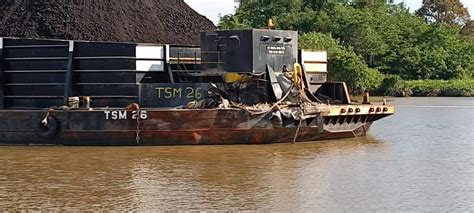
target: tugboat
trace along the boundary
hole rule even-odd
[[[34,39],[0,38],[0,145],[68,145],[91,146],[189,145],[289,143],[365,136],[373,122],[394,113],[394,107],[384,104],[370,104],[368,100],[360,104],[352,103],[345,82],[327,82],[327,53],[323,51],[298,50],[298,32],[264,29],[205,31],[201,36],[201,46],[189,46]]]

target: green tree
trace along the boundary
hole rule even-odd
[[[470,20],[470,16],[468,11],[459,0],[423,0],[422,7],[418,10],[416,12],[417,15],[424,18],[429,23],[437,22],[442,23],[448,26],[464,26]]]
[[[393,61],[392,67],[398,71],[395,73],[406,79],[442,79],[446,80],[451,79],[461,78],[472,75],[472,63],[474,46],[472,42],[468,41],[461,36],[456,29],[448,29],[440,24],[434,24],[428,26],[416,36],[415,46],[401,48],[398,55],[399,59]]]
[[[247,26],[254,28],[262,28],[267,26],[268,19],[272,18],[276,21],[278,17],[289,15],[291,11],[301,9],[303,4],[303,0],[247,0],[240,3],[234,15],[229,16],[223,16],[226,18],[218,24],[219,28],[226,29],[231,28],[233,24],[238,23],[243,23]],[[232,22],[228,22],[229,19]],[[230,23],[232,25],[227,25]]]
[[[278,0],[250,0],[241,3],[235,14],[224,16],[221,20],[220,27],[231,28],[261,28],[266,26],[267,19],[271,18],[275,21],[277,29],[295,30],[300,32],[300,47],[314,49],[328,49],[330,62],[329,66],[331,79],[348,81],[349,85],[355,89],[372,88],[378,85],[383,77],[380,73],[390,76],[397,75],[406,80],[429,79],[446,79],[473,78],[474,62],[474,41],[467,39],[472,33],[472,21],[468,22],[462,29],[455,27],[448,27],[440,21],[433,23],[426,23],[424,19],[411,13],[404,4],[396,4],[383,0],[292,0],[288,1]],[[439,2],[453,2],[456,0],[439,0]],[[456,18],[454,23],[460,23],[461,18]]]
[[[465,24],[461,30],[461,34],[465,36],[471,40],[472,41],[474,41],[474,21],[472,20],[470,20],[466,23],[468,24]]]
[[[315,32],[311,32],[300,35],[300,45],[302,49],[321,50],[328,50],[329,70],[329,80],[338,81],[346,81],[351,89],[356,92],[362,92],[366,89],[375,89],[381,84],[383,77],[378,70],[369,68],[362,58],[356,54],[351,48],[340,45],[339,41],[333,38],[328,34],[317,33]]]
[[[236,16],[232,15],[225,15],[220,17],[220,21],[218,27],[221,29],[240,29],[251,28],[249,24],[245,23],[242,23]]]

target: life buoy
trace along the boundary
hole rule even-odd
[[[51,138],[55,136],[58,133],[59,125],[58,121],[53,117],[52,116],[48,116],[47,118],[39,120],[36,124],[36,132],[37,136],[44,138]],[[43,120],[46,120],[46,124],[44,124]]]

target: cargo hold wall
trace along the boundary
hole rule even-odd
[[[3,38],[0,38],[0,109],[4,109],[5,108],[4,99],[4,87],[3,66]]]
[[[2,46],[0,50],[0,108],[46,108],[54,106],[62,106],[66,105],[68,97],[79,96],[89,96],[92,100],[92,107],[123,107],[139,101],[139,83],[147,79],[154,79],[163,83],[170,82],[170,74],[166,71],[166,57],[169,47],[165,45],[151,45],[128,43],[91,42],[79,41],[51,40],[20,39],[14,38],[0,38]]]

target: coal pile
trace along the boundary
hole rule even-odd
[[[209,20],[192,9],[182,0],[0,0],[0,37],[7,37],[46,38],[76,40],[131,42],[198,45],[200,41],[200,31],[215,30],[214,24]]]

